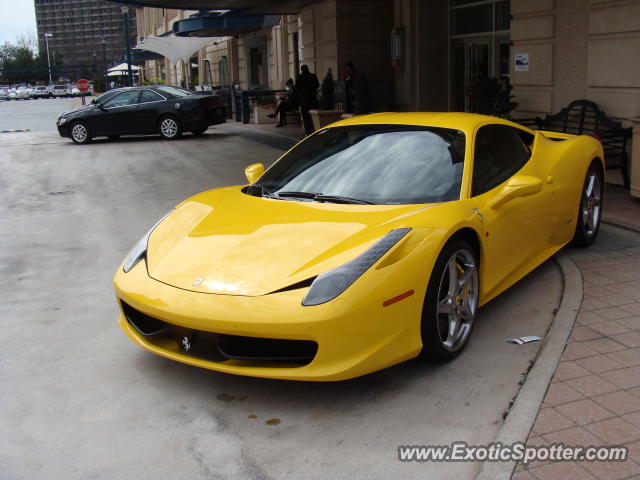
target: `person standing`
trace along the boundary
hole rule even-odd
[[[318,108],[317,92],[319,88],[319,82],[317,76],[309,71],[308,65],[302,65],[300,74],[298,77],[296,84],[300,111],[306,135],[312,134],[314,130],[309,110]]]

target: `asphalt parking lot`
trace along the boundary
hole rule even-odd
[[[72,98],[47,98],[45,99],[34,99],[18,100],[0,101],[0,131],[9,130],[16,130],[27,129],[33,132],[56,132],[55,120],[58,113],[72,108],[76,99]]]
[[[545,334],[562,294],[562,280],[556,265],[549,261],[512,289],[480,311],[475,333],[467,350],[454,363],[438,366],[413,361],[358,379],[336,383],[303,383],[236,377],[183,365],[152,355],[133,344],[116,325],[117,310],[111,283],[112,275],[127,251],[159,217],[181,200],[200,191],[219,186],[244,183],[243,167],[258,161],[272,163],[281,153],[272,141],[242,134],[242,127],[222,126],[210,129],[204,137],[168,142],[155,137],[98,140],[80,147],[50,131],[0,134],[0,305],[2,362],[0,368],[1,477],[10,478],[147,478],[286,479],[355,478],[473,478],[480,464],[402,463],[397,460],[398,445],[444,444],[461,440],[476,444],[492,442],[500,428],[503,415],[541,344],[511,345],[505,337]],[[36,114],[54,125],[55,113],[42,101],[0,103],[0,116],[24,108],[44,108]]]

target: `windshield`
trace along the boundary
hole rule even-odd
[[[465,136],[461,131],[443,128],[400,125],[356,125],[322,130],[306,140],[283,157],[266,172],[255,185],[266,195],[313,199],[314,195],[350,198],[377,204],[412,204],[442,202],[459,199],[464,157]],[[314,194],[304,196],[300,193]]]
[[[194,95],[189,91],[173,87],[167,86],[162,86],[158,87],[159,91],[170,95],[174,97],[186,97]]]

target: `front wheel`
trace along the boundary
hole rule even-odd
[[[582,195],[578,212],[576,229],[573,240],[574,245],[585,247],[591,245],[594,241],[599,230],[602,212],[603,190],[603,177],[602,172],[596,160],[592,162],[587,172],[582,191]]]
[[[423,309],[421,330],[423,347],[422,356],[431,361],[440,362],[450,361],[459,355],[467,343],[472,331],[477,313],[479,293],[479,283],[477,255],[467,241],[455,240],[446,245],[435,264],[429,283]]]
[[[175,117],[167,116],[160,119],[159,125],[159,131],[161,136],[165,139],[172,140],[180,137],[182,131],[180,123]]]
[[[77,144],[86,144],[91,141],[91,137],[89,129],[86,123],[82,121],[76,121],[71,125],[70,130],[70,135],[73,142]]]

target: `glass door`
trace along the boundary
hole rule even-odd
[[[452,111],[468,111],[473,102],[473,86],[476,82],[489,78],[496,78],[504,81],[509,79],[510,24],[511,20],[510,9],[510,0],[449,0],[450,75],[450,106]]]
[[[492,37],[475,37],[452,40],[452,47],[453,56],[452,63],[452,111],[468,111],[472,101],[473,85],[477,82],[495,75],[492,67],[494,63],[493,58]]]

